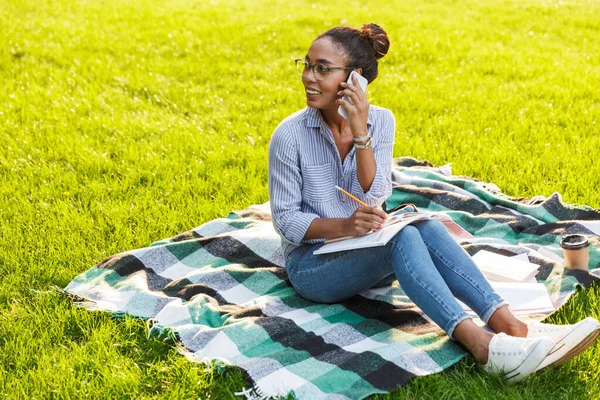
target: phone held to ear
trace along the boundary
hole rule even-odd
[[[354,71],[352,71],[349,76],[347,83],[354,85],[353,77],[356,76],[360,87],[362,91],[366,93],[367,87],[367,83],[368,83],[367,79],[362,76]],[[338,113],[347,120],[349,118],[347,113],[345,109],[340,105],[338,109]],[[343,96],[342,99],[352,104],[352,100],[347,96]]]

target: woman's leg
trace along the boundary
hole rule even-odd
[[[319,246],[304,246],[297,249],[288,256],[286,266],[291,282],[301,296],[314,301],[329,303],[342,301],[360,292],[370,288],[388,279],[391,274],[395,274],[404,291],[423,312],[451,336],[456,325],[469,317],[456,300],[434,264],[420,234],[414,226],[407,226],[402,230],[385,246],[314,256],[313,252]]]
[[[309,299],[322,302],[335,302],[340,301],[369,288],[387,278],[393,270],[405,292],[418,307],[437,324],[445,330],[449,336],[460,342],[482,362],[486,371],[503,374],[507,380],[519,380],[533,372],[546,356],[555,343],[546,338],[526,339],[492,334],[475,325],[455,299],[435,265],[419,231],[413,226],[408,226],[398,233],[386,246],[318,256],[311,254],[319,246],[304,246],[291,253],[286,260],[286,266],[290,280],[300,295]]]
[[[286,261],[286,267],[291,283],[301,296],[313,301],[325,303],[333,303],[343,301],[388,279],[394,272],[390,265],[382,261],[385,255],[384,247],[362,249],[319,255],[313,255],[314,251],[323,245],[307,245],[297,248],[288,255]]]
[[[489,350],[489,346],[494,334],[481,328],[470,319],[466,319],[459,323],[456,327],[453,333],[454,339],[460,343],[473,354],[480,363],[485,364],[488,362]]]
[[[528,332],[528,328],[527,324],[516,317],[508,306],[502,306],[495,311],[488,321],[487,324],[491,329],[498,333],[502,332],[515,337],[527,337]]]
[[[403,289],[415,304],[448,333],[448,335],[463,345],[483,364],[486,371],[500,374],[509,381],[519,381],[535,371],[554,346],[554,342],[546,337],[534,338],[517,338],[500,333],[495,335],[480,328],[468,317],[456,300],[442,275],[435,265],[429,251],[419,230],[413,226],[407,226],[390,241],[389,260],[393,265],[397,277]],[[486,313],[495,314],[502,303],[502,299],[492,291],[480,293],[477,306]],[[476,286],[465,291],[482,291],[478,285],[463,277],[463,286]],[[420,255],[418,259],[413,258],[416,254]]]
[[[454,295],[470,307],[486,323],[495,331],[522,337],[526,335],[526,325],[514,316],[503,300],[490,285],[468,254],[450,235],[440,221],[424,221],[415,224],[432,258],[434,264]]]
[[[438,271],[420,234],[415,227],[409,225],[404,228],[390,240],[386,246],[388,250],[385,261],[392,265],[396,276],[403,290],[416,305],[451,337],[456,326],[469,317],[456,300],[443,278]]]

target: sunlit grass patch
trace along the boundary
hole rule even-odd
[[[506,194],[518,196],[548,195],[559,191],[567,202],[600,207],[600,164],[596,162],[600,140],[600,24],[600,4],[596,1],[407,1],[379,4],[366,2],[214,1],[125,2],[3,1],[0,5],[0,81],[0,361],[0,392],[9,397],[120,397],[227,398],[246,384],[237,369],[222,376],[182,358],[171,344],[147,339],[144,322],[84,311],[51,294],[30,292],[65,285],[76,275],[116,252],[142,247],[238,209],[268,200],[266,152],[271,132],[282,119],[304,105],[300,82],[290,60],[304,55],[313,37],[335,25],[377,22],[387,30],[392,42],[390,54],[381,61],[379,78],[369,87],[370,102],[392,109],[397,120],[395,154],[427,159],[437,165],[453,162],[454,172],[496,183]],[[484,375],[471,358],[443,373],[418,379],[391,396],[395,398],[510,397],[599,397],[599,345],[559,369],[542,373],[513,388]],[[568,324],[589,315],[599,317],[598,290],[578,294],[550,320]]]

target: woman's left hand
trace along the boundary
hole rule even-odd
[[[352,104],[341,98],[336,101],[337,104],[343,106],[349,117],[348,119],[351,131],[354,137],[364,137],[367,133],[367,120],[369,108],[369,103],[366,96],[366,93],[361,90],[359,83],[356,77],[352,77],[355,84],[351,85],[346,82],[339,83],[343,89],[338,92],[338,95],[343,96],[347,96],[352,100]]]

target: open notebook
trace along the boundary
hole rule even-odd
[[[314,252],[315,255],[331,253],[356,249],[383,246],[389,242],[401,229],[408,225],[419,221],[430,220],[440,220],[444,225],[450,234],[457,240],[474,238],[470,233],[454,222],[446,214],[427,212],[408,212],[389,217],[383,227],[377,231],[364,236],[347,238],[342,240],[328,242],[323,246]]]

